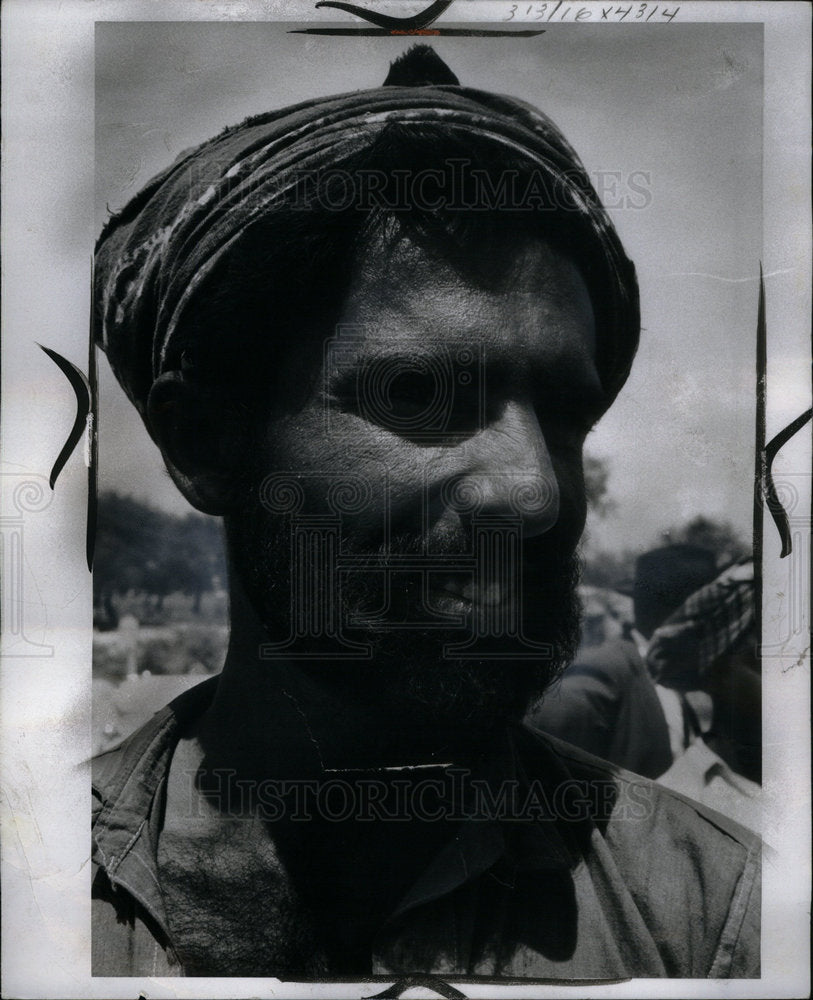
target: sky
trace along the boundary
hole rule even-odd
[[[591,543],[605,549],[645,548],[657,543],[663,530],[699,515],[728,520],[748,538],[751,528],[754,432],[755,338],[759,263],[762,251],[762,25],[708,23],[671,25],[552,25],[536,39],[436,38],[431,43],[464,84],[517,96],[539,107],[557,123],[578,152],[608,208],[640,279],[643,333],[633,373],[614,406],[587,439],[587,452],[607,461],[614,512],[590,524]],[[117,23],[97,23],[95,96],[96,228],[184,149],[251,115],[316,96],[381,85],[392,60],[413,42],[404,38],[325,38],[289,33],[277,23]],[[189,509],[163,469],[160,455],[101,358],[100,483],[180,514]]]

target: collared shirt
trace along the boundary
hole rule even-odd
[[[725,762],[703,739],[698,737],[686,751],[674,763],[670,769],[658,778],[658,783],[733,818],[748,829],[761,833],[762,823],[762,789],[758,784],[733,771]]]
[[[510,736],[514,769],[502,787],[512,787],[511,808],[461,819],[453,837],[430,862],[382,926],[371,949],[367,974],[385,976],[418,971],[437,975],[596,980],[630,977],[759,977],[760,843],[757,837],[717,813],[552,738],[518,728]],[[174,935],[159,875],[158,850],[170,763],[183,726],[206,710],[215,692],[216,677],[183,694],[123,744],[94,761],[93,975],[202,975],[185,959],[183,936]],[[264,965],[263,932],[272,944],[276,930],[262,898],[248,892],[273,868],[281,892],[289,889],[284,864],[276,858],[273,833],[240,861],[234,892],[247,891],[251,906],[237,909],[257,942],[242,955],[240,968],[208,969],[209,975],[263,975],[290,979],[332,978],[315,945],[311,967],[278,969]]]

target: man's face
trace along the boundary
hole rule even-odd
[[[293,653],[337,683],[356,685],[360,697],[431,722],[485,729],[522,713],[530,699],[539,695],[572,654],[579,626],[574,551],[583,528],[585,503],[581,453],[585,434],[604,407],[595,358],[593,314],[585,284],[572,264],[541,241],[513,245],[514,258],[498,280],[475,283],[404,236],[393,245],[372,247],[361,255],[337,328],[322,350],[305,337],[291,368],[291,394],[264,427],[251,504],[229,525],[236,569],[253,605],[285,657]]]

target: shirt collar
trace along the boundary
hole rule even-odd
[[[157,874],[156,849],[161,827],[166,784],[170,763],[184,725],[204,712],[214,696],[219,678],[214,677],[183,693],[122,744],[94,760],[93,790],[97,801],[93,828],[94,860],[104,868],[113,886],[127,890],[153,917],[168,937],[166,914]],[[553,816],[536,815],[534,819],[494,816],[463,819],[454,838],[443,847],[404,896],[389,919],[393,921],[414,908],[448,894],[501,862],[514,873],[538,870],[562,870],[572,866],[576,855]],[[520,728],[510,731],[475,775],[491,789],[492,801],[497,802],[507,781],[520,801],[532,786],[522,759],[529,749],[528,733]],[[532,752],[544,758],[529,769],[533,775],[543,774],[548,789],[558,780],[568,780],[557,757],[533,739]]]
[[[156,714],[143,726],[119,746],[94,759],[92,786],[96,802],[93,825],[93,860],[103,867],[112,885],[127,890],[150,914],[168,937],[166,915],[156,871],[156,848],[161,826],[165,788],[170,763],[183,725],[203,712],[210,705],[219,678],[213,677],[185,692]]]
[[[523,727],[507,731],[478,769],[473,769],[472,777],[488,786],[490,803],[503,803],[508,815],[501,815],[498,807],[495,815],[479,816],[473,813],[462,821],[453,839],[443,847],[418,878],[390,916],[388,922],[393,922],[410,910],[446,895],[501,863],[506,876],[510,878],[519,873],[544,870],[566,870],[575,864],[575,856],[554,819],[555,814],[544,806],[532,818],[521,811],[532,787],[521,758],[527,734]],[[555,780],[562,780],[561,767],[550,753],[544,774]],[[550,784],[546,782],[548,795],[542,799],[550,804]]]

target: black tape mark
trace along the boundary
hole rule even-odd
[[[813,416],[813,407],[802,414],[776,435],[764,449],[764,465],[765,469],[764,498],[779,533],[782,544],[780,558],[784,558],[791,553],[792,549],[791,533],[787,513],[777,495],[772,474],[772,465],[777,453]]]
[[[37,345],[49,356],[65,375],[74,391],[77,402],[77,410],[73,425],[63,447],[54,463],[49,479],[49,486],[53,490],[57,479],[82,436],[87,424],[87,418],[91,411],[91,387],[89,381],[82,371],[69,361],[55,351],[42,345]]]
[[[65,375],[74,391],[77,402],[77,412],[70,433],[52,468],[49,480],[49,487],[53,490],[58,477],[80,440],[86,428],[88,433],[88,461],[86,535],[86,558],[88,570],[92,571],[95,543],[98,503],[98,373],[95,341],[93,301],[93,268],[91,265],[91,314],[88,351],[88,377],[78,367],[54,350],[39,344],[38,345],[54,362]]]
[[[434,28],[430,30],[417,29],[393,29],[389,30],[376,28],[316,28],[290,29],[288,33],[297,33],[313,35],[332,36],[388,37],[414,34],[418,36],[422,34],[434,37],[535,37],[545,33],[544,29],[519,30],[515,29],[490,29]]]
[[[383,29],[416,30],[426,28],[450,6],[453,0],[436,0],[424,11],[412,16],[401,18],[387,15],[338,0],[321,0],[315,4],[316,8],[328,7],[341,10],[354,15]]]
[[[406,990],[419,987],[431,990],[447,1000],[466,1000],[466,995],[440,978],[430,975],[413,975],[399,980],[380,993],[363,998],[363,1000],[398,1000]]]
[[[540,30],[444,28],[425,30],[443,13],[450,7],[453,0],[437,0],[422,12],[413,16],[401,18],[387,15],[338,0],[320,0],[314,7],[339,9],[377,26],[373,28],[326,28],[316,27],[291,30],[289,33],[298,33],[331,36],[378,36],[414,34],[427,34],[435,36],[472,37],[499,36],[535,37],[546,32]]]

